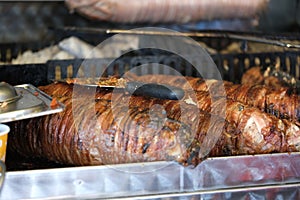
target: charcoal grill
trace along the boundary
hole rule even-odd
[[[5,198],[13,194],[17,197],[28,198],[122,198],[129,196],[133,198],[203,198],[207,199],[216,198],[224,199],[237,198],[245,198],[250,195],[256,195],[263,198],[270,196],[275,197],[283,196],[287,199],[295,199],[299,191],[300,182],[299,153],[249,156],[242,156],[223,158],[209,158],[196,168],[185,168],[173,162],[144,163],[109,166],[81,167],[66,166],[43,160],[30,160],[13,156],[8,152],[7,162],[8,172],[6,184],[1,195]],[[149,49],[144,49],[139,51],[132,51],[116,59],[110,64],[110,58],[104,59],[92,59],[52,60],[42,64],[32,64],[16,65],[6,64],[0,66],[0,80],[5,81],[13,85],[19,84],[30,83],[36,86],[45,85],[56,79],[62,79],[75,76],[79,73],[86,77],[90,76],[90,71],[107,75],[121,75],[132,68],[146,63],[158,63],[173,67],[186,76],[200,76],[191,63],[176,55],[165,52]],[[280,62],[281,69],[299,79],[300,75],[300,51],[289,51],[254,53],[217,53],[211,55],[220,71],[223,79],[238,83],[243,73],[250,67],[258,65],[268,65]],[[0,44],[1,56],[1,61],[8,61],[22,52],[28,49],[38,50],[47,44],[38,43],[22,44]],[[21,192],[15,193],[14,188],[19,187],[15,184],[20,180],[26,191],[26,195]],[[161,73],[147,67],[148,71],[143,73],[152,74]],[[129,170],[147,170],[145,174],[133,173]],[[119,183],[119,179],[115,179],[113,174],[118,174],[125,183]],[[45,187],[45,183],[54,187],[50,191]],[[226,38],[211,38],[219,41]],[[160,168],[156,173],[148,172]],[[29,195],[27,190],[32,190],[36,188]],[[129,173],[122,174],[122,169]],[[102,70],[105,66],[109,66],[106,70]],[[232,177],[231,175],[236,173],[239,175]],[[86,70],[80,73],[82,67]],[[102,178],[95,178],[100,174]],[[261,177],[257,176],[261,172]],[[75,188],[70,190],[65,188]]]

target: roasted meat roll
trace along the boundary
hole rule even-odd
[[[179,76],[165,75],[143,75],[145,76],[136,77],[136,79],[142,81],[155,82],[163,84],[169,84],[169,85],[181,87],[187,90],[191,88],[195,91],[204,91],[209,92],[215,96],[225,96],[233,100],[233,101],[237,101],[249,106],[253,106],[271,114],[272,114],[281,119],[287,119],[299,125],[300,119],[300,102],[298,94],[293,92],[290,88],[284,87],[275,88],[262,85],[234,84],[232,82],[215,80],[205,80],[200,78]],[[222,90],[223,88],[225,92]]]
[[[87,87],[79,86],[80,95],[74,96],[74,84],[56,83],[39,88],[66,105],[65,109],[62,113],[15,122],[11,126],[11,132],[8,146],[12,151],[28,157],[39,157],[65,164],[77,165],[94,165],[169,160],[176,161],[184,165],[196,165],[207,156],[223,156],[298,151],[299,137],[299,127],[286,120],[280,120],[256,108],[251,107],[223,98],[212,99],[208,92],[195,92],[195,102],[187,101],[190,93],[181,101],[156,99],[139,96],[131,96],[121,90],[116,92],[109,90],[98,89],[92,90]],[[217,115],[220,110],[225,113],[224,118]],[[93,104],[89,103],[91,97]]]

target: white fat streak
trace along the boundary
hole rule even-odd
[[[298,149],[300,152],[300,136],[299,138],[300,133],[300,129],[297,125],[293,124],[291,124],[286,131],[287,141],[289,145],[292,145],[299,146]]]
[[[189,95],[188,98],[183,101],[188,104],[195,105],[197,106],[197,103],[194,101],[193,100]]]
[[[283,122],[281,121],[283,120],[278,120],[277,126],[280,130],[284,130],[285,128],[285,126]]]
[[[252,138],[252,141],[256,142],[254,143],[259,143],[263,141],[263,136],[261,132],[261,131],[265,126],[265,124],[262,119],[261,121],[260,118],[254,115],[252,115],[248,120],[246,125],[244,129],[244,131],[248,136]]]
[[[182,151],[180,145],[180,143],[178,142],[176,137],[174,137],[174,143],[175,145],[171,147],[169,147],[168,152],[169,155],[172,156],[179,158],[180,158],[181,154],[182,156]]]

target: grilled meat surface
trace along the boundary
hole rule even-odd
[[[90,165],[123,163],[168,160],[174,160],[184,164],[197,164],[202,159],[198,156],[201,146],[201,141],[208,132],[216,133],[221,132],[222,136],[218,139],[217,144],[211,151],[211,155],[231,154],[223,151],[230,151],[230,147],[225,146],[230,142],[226,142],[226,135],[233,135],[235,130],[227,123],[224,127],[221,118],[217,117],[210,118],[209,115],[204,112],[197,116],[193,116],[195,106],[189,106],[190,117],[197,117],[199,120],[189,119],[193,122],[199,122],[199,126],[184,123],[180,121],[180,115],[176,104],[170,106],[167,113],[167,117],[163,118],[157,117],[151,120],[149,114],[148,99],[139,99],[144,106],[130,105],[128,111],[126,104],[119,103],[112,108],[112,104],[110,99],[111,91],[105,90],[101,90],[96,93],[95,100],[95,104],[91,105],[87,103],[87,88],[83,88],[82,95],[74,100],[72,96],[73,85],[59,83],[40,88],[66,105],[66,109],[61,113],[33,119],[15,122],[12,126],[12,132],[9,143],[11,149],[25,156],[42,157],[61,163],[76,165]],[[191,130],[191,127],[198,127],[196,134]],[[120,93],[120,98],[127,94]],[[78,102],[74,106],[74,101]],[[115,116],[113,112],[118,113]],[[91,112],[94,108],[95,112]]]
[[[203,91],[209,92],[215,96],[225,96],[235,101],[241,102],[246,105],[256,107],[281,119],[287,119],[297,124],[300,124],[300,103],[299,96],[291,91],[289,88],[283,87],[278,88],[270,87],[263,85],[234,84],[231,82],[226,81],[210,80],[205,80],[200,78],[190,77],[183,77],[168,75],[145,75],[137,78],[139,81],[158,82],[156,83],[167,84],[179,87],[179,86],[186,90]],[[220,89],[224,88],[225,92]]]
[[[295,92],[299,91],[299,85],[296,78],[281,70],[276,66],[269,66],[265,68],[258,66],[254,67],[252,67],[245,72],[242,77],[241,82],[242,84],[255,85],[265,85],[269,87],[276,87],[274,88],[285,87],[290,88],[295,90]]]
[[[300,133],[298,127],[289,121],[278,119],[254,107],[250,107],[240,103],[224,98],[212,99],[208,92],[195,92],[195,102],[186,101],[194,94],[187,93],[186,97],[180,101],[155,99],[138,96],[130,96],[123,91],[114,92],[97,88],[96,92],[83,86],[79,86],[80,96],[72,97],[74,88],[73,84],[55,83],[40,88],[45,92],[65,104],[67,108],[62,112],[57,114],[16,122],[11,126],[12,130],[9,140],[9,148],[25,156],[40,157],[62,163],[76,165],[89,165],[110,164],[166,160],[174,160],[185,165],[196,165],[207,156],[221,156],[295,151],[299,151],[298,146]],[[90,104],[87,100],[92,95],[94,104]],[[217,115],[218,112],[224,112],[224,118]],[[163,109],[157,109],[156,105],[161,105]]]

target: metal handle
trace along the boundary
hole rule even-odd
[[[173,100],[179,100],[183,98],[184,94],[184,90],[180,88],[171,86],[153,83],[145,83],[133,81],[128,81],[125,87],[125,88],[129,93],[134,95],[141,96],[153,97],[155,98]]]

